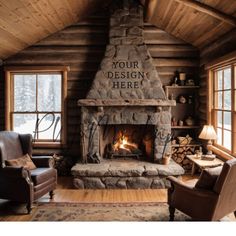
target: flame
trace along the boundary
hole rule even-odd
[[[118,139],[116,143],[114,144],[114,148],[116,151],[120,149],[126,149],[124,150],[130,151],[130,148],[128,147],[138,148],[138,146],[134,143],[132,143],[128,141],[128,137],[123,134],[122,135],[121,131]]]

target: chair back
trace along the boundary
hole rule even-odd
[[[219,197],[216,208],[213,218],[216,219],[220,219],[226,215],[232,212],[236,211],[236,159],[232,159],[224,163],[224,165],[222,169],[222,171],[216,182],[214,187],[214,191],[219,194]]]
[[[0,167],[4,167],[5,165],[5,160],[9,160],[21,157],[23,154],[22,148],[19,136],[19,134],[15,132],[11,131],[1,131],[0,134]]]

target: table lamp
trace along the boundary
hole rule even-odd
[[[208,148],[211,146],[212,146],[212,140],[213,140],[217,139],[217,135],[215,131],[213,126],[211,125],[204,125],[204,126],[199,136],[200,139],[203,139],[208,140],[207,147],[207,151],[208,149],[207,155],[212,155],[212,151]]]

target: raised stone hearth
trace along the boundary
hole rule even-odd
[[[74,186],[79,189],[143,189],[147,188],[158,189],[165,188],[169,187],[169,181],[165,180],[167,176],[172,175],[177,177],[184,174],[184,169],[177,164],[172,160],[171,160],[169,165],[164,165],[140,161],[129,159],[115,159],[113,160],[104,160],[100,165],[94,164],[76,164],[72,169],[72,174],[74,178]]]

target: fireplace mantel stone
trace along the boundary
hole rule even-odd
[[[170,100],[152,99],[128,99],[122,100],[116,99],[118,100],[112,99],[80,99],[78,102],[78,106],[170,106],[176,106],[176,101],[174,100]]]

